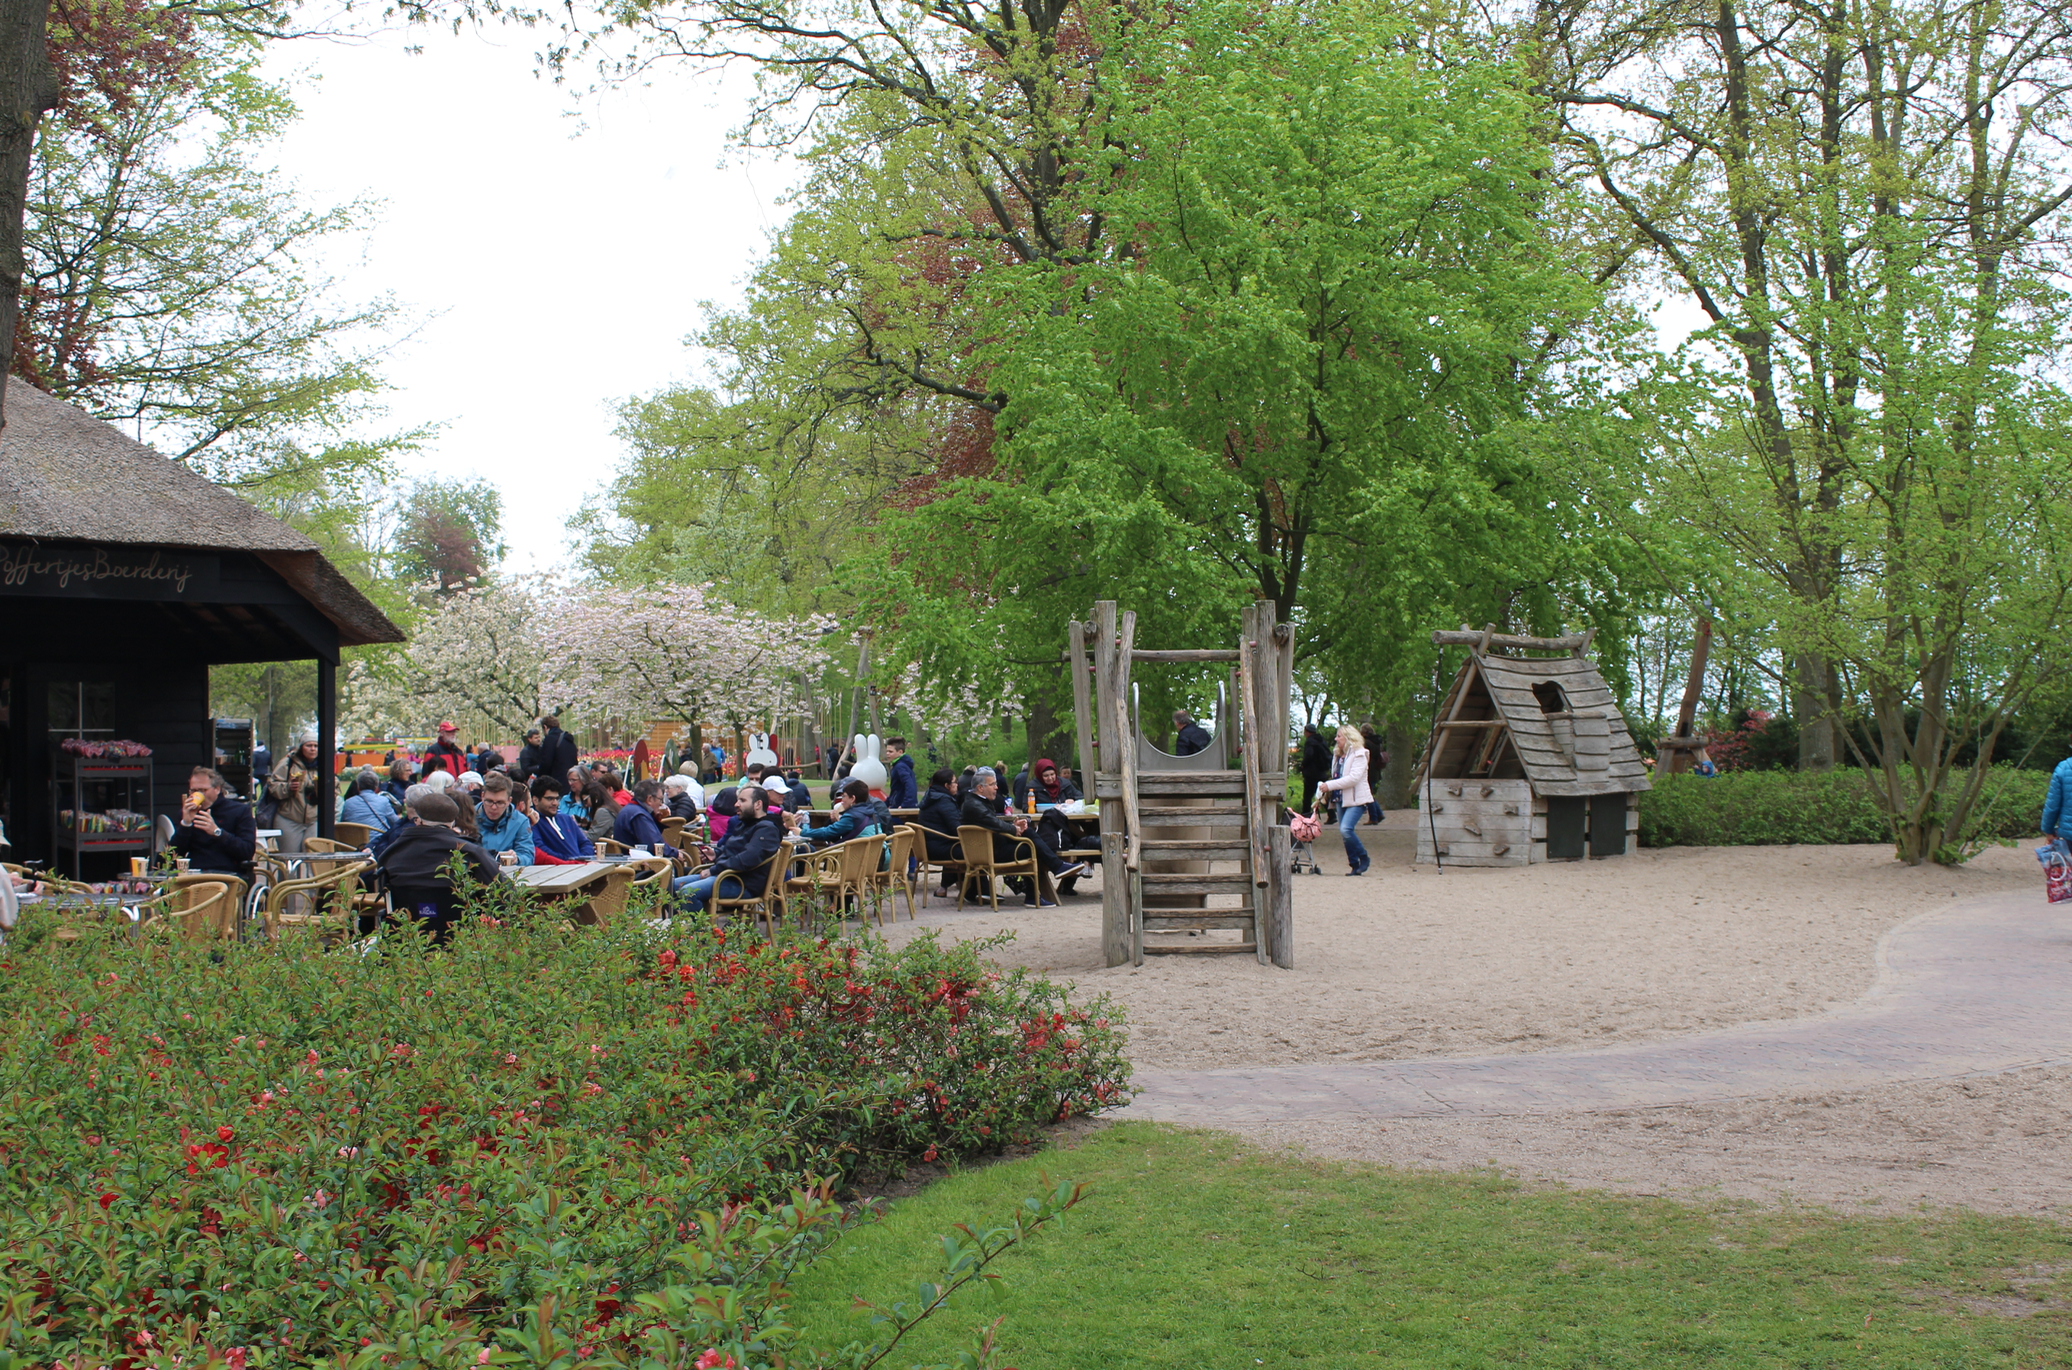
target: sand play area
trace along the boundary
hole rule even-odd
[[[1175,1071],[1493,1056],[1662,1041],[1744,1024],[1806,1019],[1849,1007],[1878,983],[1880,938],[1903,923],[1964,898],[2029,891],[2042,909],[2041,874],[2027,849],[1991,849],[1960,870],[1901,867],[1884,847],[1665,849],[1587,863],[1438,872],[1413,865],[1409,825],[1396,820],[1364,835],[1375,862],[1368,876],[1347,879],[1334,833],[1317,845],[1326,874],[1296,876],[1297,968],[1282,972],[1244,956],[1147,958],[1141,969],[1100,964],[1098,878],[1056,910],[931,908],[887,930],[896,939],[933,926],[956,938],[1015,933],[998,958],[1074,982],[1081,994],[1108,993],[1127,1008],[1138,1069]],[[1526,1179],[1653,1193],[1863,1205],[1947,1204],[2063,1216],[2072,1210],[2072,1167],[2065,1164],[2072,1068],[2049,1067],[1990,1077],[1897,1084],[1839,1095],[1731,1100],[1659,1109],[1237,1126],[1267,1144],[1383,1163],[1451,1168],[1491,1164]]]

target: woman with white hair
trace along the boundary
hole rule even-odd
[[[1369,756],[1361,730],[1350,724],[1344,724],[1337,730],[1332,779],[1321,782],[1318,788],[1318,800],[1327,792],[1337,794],[1341,807],[1339,825],[1350,866],[1348,876],[1364,875],[1372,861],[1355,831],[1373,798],[1368,778]]]
[[[275,804],[275,827],[281,831],[277,849],[283,853],[305,851],[306,840],[316,834],[320,771],[319,740],[315,729],[302,733],[299,745],[276,763],[268,784],[268,792]]]

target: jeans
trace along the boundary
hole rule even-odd
[[[1355,831],[1365,814],[1365,806],[1348,803],[1341,810],[1339,826],[1348,859],[1354,872],[1364,871],[1370,865],[1370,857]]]
[[[725,882],[725,888],[718,891],[722,898],[739,898],[745,894],[745,885],[738,876],[732,873],[727,873],[721,876],[703,876],[692,878],[688,883],[677,887],[679,895],[687,895],[691,911],[699,913],[704,912],[706,904],[721,881]]]

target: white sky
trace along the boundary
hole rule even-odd
[[[298,42],[277,47],[271,70],[317,77],[297,90],[305,114],[278,145],[275,158],[312,206],[363,196],[384,202],[375,231],[328,263],[348,300],[389,292],[423,325],[384,364],[393,389],[383,432],[436,421],[446,425],[407,473],[487,477],[502,489],[511,565],[520,570],[553,565],[567,554],[566,519],[615,469],[620,449],[611,435],[615,402],[700,373],[701,359],[681,341],[700,322],[700,301],[732,302],[779,213],[788,170],[768,160],[747,162],[726,145],[725,131],[739,122],[748,88],[745,75],[719,78],[666,69],[654,84],[588,99],[535,73],[533,36],[516,29],[464,35],[420,30],[353,44]]]

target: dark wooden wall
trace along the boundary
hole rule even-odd
[[[208,671],[206,664],[146,660],[107,662],[39,662],[10,664],[12,710],[7,740],[9,860],[51,859],[50,792],[54,740],[49,732],[48,693],[52,681],[106,681],[114,687],[110,723],[114,736],[139,741],[153,747],[154,783],[151,813],[176,813],[192,767],[211,762],[213,755],[213,722],[209,714]],[[103,858],[107,870],[85,873],[106,875],[117,865],[117,858]]]

